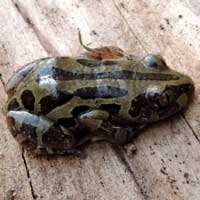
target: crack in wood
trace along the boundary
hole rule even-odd
[[[123,20],[129,28],[131,32],[140,45],[144,50],[146,54],[149,54],[147,50],[140,40],[134,32],[132,28],[122,13],[120,9],[117,5],[115,1],[116,0],[112,0],[113,4],[119,13],[119,14],[122,18]]]
[[[11,1],[19,14],[20,14],[23,19],[33,31],[33,32],[36,36],[41,45],[48,54],[49,55],[53,56],[57,56],[61,54],[56,50],[56,49],[48,40],[41,32],[37,26],[36,28],[36,26],[32,20],[30,16],[24,7],[16,0],[11,0]]]
[[[135,183],[138,190],[139,192],[140,190],[141,198],[145,200],[147,199],[147,198],[143,192],[143,190],[138,182],[132,169],[129,163],[126,158],[122,149],[122,147],[112,144],[112,146],[111,144],[112,148],[115,152],[117,156],[121,162],[126,168],[131,175]]]
[[[26,171],[29,184],[30,188],[31,188],[31,192],[33,199],[37,199],[37,195],[35,194],[34,189],[32,184],[32,180],[31,179],[29,170],[26,160],[24,153],[24,149],[22,149],[22,157],[25,167]]]
[[[195,131],[187,120],[185,116],[183,115],[185,114],[181,114],[182,117],[184,121],[187,125],[188,127],[192,132],[197,141],[200,143],[200,138],[199,138],[197,133]]]

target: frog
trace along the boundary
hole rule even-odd
[[[126,54],[121,48],[110,46],[101,47],[92,49],[83,44],[80,33],[79,40],[81,45],[86,49],[85,53],[78,56],[67,56],[49,57],[36,60],[19,68],[6,83],[1,79],[8,97],[5,107],[6,120],[11,133],[16,140],[26,149],[32,152],[36,155],[56,155],[77,154],[80,150],[80,146],[88,142],[93,142],[104,141],[121,146],[128,144],[147,126],[155,122],[168,118],[185,109],[194,93],[194,81],[188,76],[170,68],[161,55],[148,54],[142,58]]]

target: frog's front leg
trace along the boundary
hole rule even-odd
[[[112,122],[108,119],[110,115],[107,111],[101,110],[95,109],[97,110],[92,110],[82,114],[79,117],[79,122],[88,129],[90,130],[91,134],[88,134],[88,135],[92,141],[97,141],[104,140],[109,142],[112,143],[120,145],[124,145],[131,141],[133,138],[138,132],[140,130],[145,127],[143,126],[145,125],[134,125],[133,127],[127,126],[121,126],[116,124]]]
[[[81,128],[82,127],[86,131],[88,130],[87,134],[88,135],[78,142],[80,146],[82,144],[89,140],[93,141],[110,140],[110,139],[107,134],[104,134],[107,132],[104,131],[100,133],[99,134],[99,130],[103,128],[102,125],[102,123],[108,119],[109,115],[109,113],[105,111],[96,109],[90,111],[88,111],[79,115],[77,120]]]
[[[64,127],[43,116],[39,116],[25,111],[9,111],[7,114],[7,119],[8,125],[13,135],[24,147],[34,151],[34,153],[38,155],[53,154],[60,154],[77,153],[75,148],[76,144],[76,139],[74,134],[70,131]]]

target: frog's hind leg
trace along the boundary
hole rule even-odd
[[[40,155],[65,154],[78,153],[74,147],[76,142],[74,134],[66,128],[62,126],[43,116],[39,116],[25,111],[9,111],[7,114],[7,120],[9,128],[12,134],[16,139],[24,147],[29,150],[32,150],[35,154]]]

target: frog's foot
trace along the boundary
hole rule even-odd
[[[88,51],[84,54],[88,57],[90,57],[96,59],[112,59],[122,57],[124,56],[124,51],[118,47],[112,46],[106,46],[98,48],[96,48],[92,49],[83,44],[80,31],[78,32],[79,34],[79,41],[82,47]]]
[[[56,154],[73,153],[77,142],[75,136],[71,131],[64,127],[43,116],[39,116],[25,111],[9,111],[7,114],[7,121],[11,132],[18,142],[22,144],[25,148],[33,151],[37,154],[50,154],[48,155]]]

